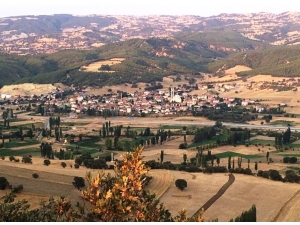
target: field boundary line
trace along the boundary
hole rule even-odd
[[[300,189],[292,195],[285,203],[280,209],[276,215],[270,222],[277,222],[277,221],[279,217],[282,213],[284,208],[293,200],[296,195],[300,193]]]
[[[157,196],[157,199],[159,199],[170,189],[172,182],[173,184],[174,179],[173,175],[169,170],[169,177],[171,177],[171,181],[168,186],[165,190],[166,191],[164,191],[159,195],[161,196]]]

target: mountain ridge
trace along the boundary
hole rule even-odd
[[[153,37],[166,38],[174,36],[179,32],[185,31],[192,32],[206,31],[212,29],[225,28],[239,33],[244,36],[254,40],[275,45],[287,44],[294,44],[300,42],[300,13],[285,12],[280,14],[264,13],[238,14],[223,14],[208,17],[194,16],[128,16],[104,15],[76,16],[68,14],[61,14],[34,16],[21,16],[0,18],[0,51],[8,53],[13,53],[22,55],[27,54],[38,54],[51,53],[66,49],[80,49],[88,50],[96,48],[106,44],[137,38],[145,39]]]

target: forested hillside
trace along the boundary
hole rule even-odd
[[[51,54],[46,54],[34,56],[22,56],[3,54],[0,55],[0,66],[1,70],[0,77],[0,85],[15,83],[31,82],[40,83],[48,83],[61,82],[68,85],[81,85],[98,86],[111,85],[123,83],[128,83],[161,81],[164,76],[187,74],[191,75],[203,72],[208,72],[207,64],[213,61],[227,57],[233,52],[244,51],[249,49],[262,48],[264,45],[259,42],[254,41],[244,37],[237,33],[220,30],[214,30],[206,33],[179,33],[175,38],[161,39],[157,38],[143,39],[133,39],[126,41],[108,44],[93,50],[66,50]],[[81,70],[81,67],[97,61],[106,60],[112,58],[126,58],[122,63],[111,66],[111,73],[101,71],[95,72],[89,72]]]
[[[251,75],[266,74],[276,76],[300,76],[300,46],[296,45],[294,46],[273,46],[266,49],[243,52],[238,53],[227,58],[210,64],[208,66],[209,71],[218,75],[222,75],[226,69],[233,67],[237,65],[244,65],[249,67],[254,70],[241,72],[237,73],[239,75]]]

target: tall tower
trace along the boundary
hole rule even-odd
[[[175,101],[174,100],[174,88],[171,84],[171,102]]]

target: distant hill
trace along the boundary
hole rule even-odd
[[[206,33],[213,29],[231,31],[253,40],[274,45],[281,45],[296,44],[300,42],[300,13],[293,13],[287,12],[280,14],[261,13],[241,14],[222,14],[210,17],[190,16],[114,16],[98,15],[76,16],[64,14],[32,16],[20,16],[4,18],[0,18],[0,51],[12,54],[36,54],[51,53],[67,49],[76,49],[87,50],[94,49],[106,44],[133,39],[168,38],[178,35],[176,33],[185,32],[192,33],[201,31]],[[214,37],[216,43],[226,41],[226,39],[219,39],[218,34]],[[191,39],[194,39],[193,35],[189,35]]]

